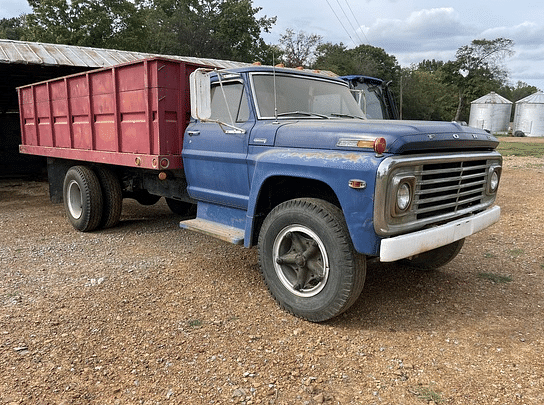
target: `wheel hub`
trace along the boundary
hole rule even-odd
[[[323,243],[317,234],[307,227],[300,225],[290,225],[277,235],[273,248],[276,273],[284,286],[290,291],[298,296],[307,297],[315,296],[325,287],[329,274],[329,263],[327,253]]]

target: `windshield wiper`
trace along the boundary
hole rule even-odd
[[[332,116],[346,118],[352,118],[357,119],[366,120],[366,118],[358,116],[347,114],[333,113],[329,114]]]
[[[309,117],[313,116],[325,119],[329,119],[329,117],[325,115],[316,113],[301,111],[292,111],[290,112],[282,112],[277,114],[277,117],[284,116],[296,115],[311,116]]]

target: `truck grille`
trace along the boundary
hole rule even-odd
[[[421,172],[416,173],[416,188],[415,199],[413,208],[417,219],[423,219],[450,213],[454,213],[481,204],[485,194],[487,173],[489,166],[486,160],[466,161],[423,165]]]
[[[408,156],[395,156],[384,159],[378,169],[375,193],[374,210],[374,227],[377,234],[383,236],[392,236],[420,229],[449,221],[484,210],[494,203],[497,193],[488,193],[488,183],[491,173],[496,170],[500,173],[502,158],[498,152],[448,154],[441,156],[424,155]],[[398,184],[408,181],[414,189],[413,201],[408,210],[399,212],[396,208],[396,196]]]

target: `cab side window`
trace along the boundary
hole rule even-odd
[[[220,83],[215,83],[211,89],[211,119],[227,123],[239,123],[247,121],[249,118],[249,108],[243,84],[239,82],[224,82],[221,88]]]

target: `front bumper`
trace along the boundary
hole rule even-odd
[[[442,225],[407,234],[389,238],[382,239],[380,246],[380,262],[391,262],[416,255],[437,248],[444,246],[469,236],[486,228],[498,221],[500,216],[500,206],[494,206],[486,211]]]

